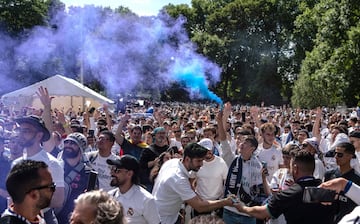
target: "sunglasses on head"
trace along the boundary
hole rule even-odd
[[[304,148],[305,148],[309,145],[307,143],[303,143],[301,146]]]

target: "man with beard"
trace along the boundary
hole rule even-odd
[[[150,174],[151,170],[154,166],[154,165],[158,163],[160,154],[164,152],[169,148],[169,144],[166,131],[164,127],[158,127],[154,129],[152,133],[153,137],[153,144],[151,144],[148,148],[144,149],[140,157],[140,166],[142,170],[141,169],[140,183],[145,186],[147,191],[151,192],[153,187],[153,183],[150,180]]]
[[[51,200],[56,188],[56,186],[48,169],[47,164],[41,161],[23,160],[17,164],[11,169],[6,181],[6,187],[11,197],[12,201],[11,205],[4,212],[0,221],[1,224],[21,224],[38,223],[40,224],[45,223],[40,215],[41,209],[47,208],[50,204]]]
[[[108,192],[117,200],[124,206],[125,217],[128,224],[156,224],[160,223],[159,216],[155,204],[153,196],[147,191],[139,185],[139,180],[138,176],[140,167],[138,162],[136,158],[132,156],[128,155],[124,155],[119,159],[112,160],[108,158],[107,162],[111,167],[111,180],[110,185],[117,188]]]
[[[224,206],[231,206],[233,205],[231,197],[219,200],[204,200],[194,192],[189,181],[190,175],[189,171],[198,171],[203,164],[203,161],[208,151],[208,149],[196,143],[190,143],[185,147],[183,157],[182,159],[172,159],[166,162],[161,168],[153,190],[155,201],[160,217],[161,224],[169,224],[180,223],[182,217],[178,217],[178,213],[183,203],[186,203],[196,210],[201,213],[215,210]]]
[[[59,161],[50,154],[45,151],[41,146],[42,143],[48,141],[50,138],[50,133],[46,127],[42,119],[34,115],[30,115],[22,118],[14,119],[19,125],[19,131],[18,142],[20,146],[26,148],[23,156],[13,161],[12,165],[15,165],[24,159],[28,159],[37,161],[41,161],[45,162],[48,166],[57,187],[57,189],[52,198],[50,206],[52,208],[59,208],[63,205],[64,197],[64,172],[61,166]],[[58,223],[52,209],[47,208],[44,212],[45,219],[48,224],[53,223]]]
[[[63,142],[64,146],[61,159],[63,164],[64,171],[65,189],[65,201],[63,206],[61,210],[57,212],[57,216],[59,223],[64,224],[69,223],[69,215],[74,208],[74,200],[82,193],[86,190],[89,177],[89,173],[91,169],[87,167],[83,160],[83,152],[87,146],[87,140],[85,136],[80,133],[76,132],[68,135]]]
[[[194,172],[194,175],[192,175],[192,181],[194,181],[193,185],[197,194],[203,199],[210,200],[216,200],[223,197],[224,189],[224,184],[227,177],[228,167],[225,162],[221,157],[214,155],[213,150],[213,141],[208,138],[202,138],[198,144],[208,149],[207,153],[204,159],[203,165],[198,172]],[[222,215],[222,209],[216,211],[217,214]],[[194,209],[194,217],[200,214]]]

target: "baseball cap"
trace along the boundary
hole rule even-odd
[[[47,129],[43,120],[39,117],[35,115],[30,115],[28,116],[15,119],[15,122],[19,124],[27,123],[33,125],[35,128],[43,133],[43,137],[42,137],[41,141],[44,142],[48,141],[50,138],[50,133],[48,129]]]
[[[135,157],[128,155],[124,155],[119,158],[121,159],[116,159],[114,160],[110,159],[106,160],[107,164],[114,166],[115,166],[118,168],[123,168],[127,170],[131,170],[135,172],[136,174],[139,170],[140,166],[138,161]]]
[[[316,137],[311,137],[313,138],[308,138],[303,141],[311,145],[314,149],[319,150],[319,144]]]
[[[207,149],[212,151],[213,149],[213,143],[211,139],[207,138],[204,138],[202,139],[197,143]]]

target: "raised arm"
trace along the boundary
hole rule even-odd
[[[50,139],[47,141],[43,143],[44,148],[47,152],[51,152],[55,146],[55,141],[51,133],[52,133],[52,128],[53,124],[51,114],[51,102],[54,97],[50,97],[47,88],[42,87],[41,85],[38,89],[38,90],[36,93],[44,107],[43,110],[42,118],[44,122],[46,127],[50,132]]]
[[[121,118],[115,134],[115,139],[117,143],[121,146],[123,144],[124,138],[123,133],[122,131],[124,126],[131,117],[127,112],[121,117]]]
[[[316,116],[313,128],[313,136],[316,137],[319,142],[321,141],[321,134],[320,130],[322,114],[322,110],[321,107],[318,107],[316,111]]]

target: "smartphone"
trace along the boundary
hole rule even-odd
[[[270,176],[269,175],[267,168],[267,162],[265,161],[263,161],[261,162],[264,169],[266,169],[266,176]]]
[[[322,188],[316,187],[305,187],[303,194],[303,202],[306,203],[312,203],[329,202],[333,202],[335,201],[336,191]]]
[[[87,187],[87,191],[90,191],[95,189],[97,180],[98,172],[97,172],[93,170],[91,170],[89,174],[88,184]]]
[[[90,129],[89,131],[88,129],[88,137],[93,137],[94,135],[94,130]]]

